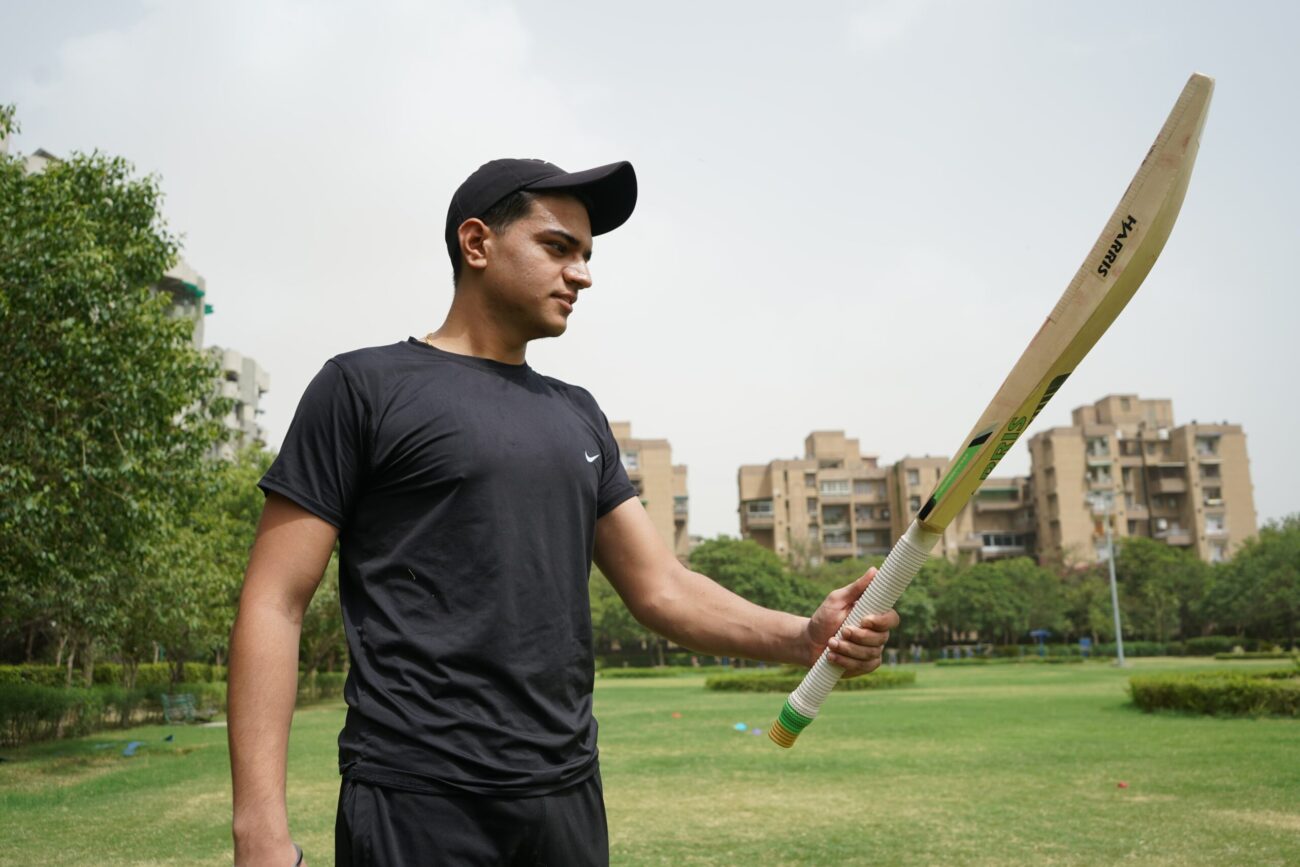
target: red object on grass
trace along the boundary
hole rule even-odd
[[[1125,789],[1129,787],[1129,783],[1121,781],[1117,785],[1118,788]]]

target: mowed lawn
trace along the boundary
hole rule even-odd
[[[1300,864],[1300,720],[1208,718],[1143,714],[1126,703],[1125,680],[1133,672],[1204,670],[1215,663],[1137,659],[1126,672],[1102,664],[960,668],[917,667],[917,686],[889,691],[835,695],[792,750],[783,752],[763,737],[734,731],[735,722],[766,728],[784,696],[706,692],[702,677],[599,681],[597,707],[614,864],[636,865],[847,864]],[[229,780],[224,728],[146,727],[0,753],[0,864],[229,864]],[[314,866],[332,864],[332,828],[337,786],[334,744],[343,709],[334,704],[305,708],[296,714],[291,748],[289,798],[294,830]],[[127,739],[147,742],[133,759],[119,755]],[[1277,667],[1276,663],[1219,663],[1223,666]]]

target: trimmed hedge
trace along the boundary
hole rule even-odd
[[[22,665],[0,665],[0,684],[15,684],[22,683],[62,688],[66,682],[66,669],[62,666],[26,664]],[[137,666],[135,688],[143,689],[169,687],[172,682],[172,670],[170,665],[165,663],[148,663]],[[224,682],[226,678],[226,667],[204,663],[188,662],[183,665],[183,683]],[[97,663],[93,670],[93,684],[98,685],[125,685],[126,667],[119,663]],[[81,667],[74,667],[73,682],[76,686],[81,684],[82,671]]]
[[[626,667],[599,669],[596,673],[596,677],[610,679],[637,678],[658,678],[688,676],[724,672],[732,672],[733,668],[713,665],[705,666],[682,666],[637,667]],[[760,671],[769,671],[772,669],[760,669]]]
[[[940,659],[935,661],[935,666],[965,666],[1035,664],[1081,664],[1086,661],[1083,657],[1075,656],[1026,656],[1022,657],[978,657],[955,659]]]
[[[1255,651],[1236,653],[1231,652],[1223,653],[1216,653],[1214,657],[1216,660],[1233,661],[1261,659],[1272,660],[1298,658],[1294,652],[1276,651]]]
[[[1169,710],[1212,715],[1261,715],[1300,716],[1300,678],[1295,670],[1257,673],[1233,672],[1232,671],[1141,676],[1130,677],[1129,690],[1134,704],[1146,712]]]
[[[778,671],[762,671],[756,674],[732,674],[709,677],[705,682],[705,688],[718,691],[767,692],[789,693],[795,689],[803,679],[804,673],[800,671]],[[915,671],[898,671],[882,668],[869,675],[839,680],[833,688],[838,691],[852,691],[900,687],[913,684],[916,678]]]

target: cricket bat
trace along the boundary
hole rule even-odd
[[[1167,241],[1184,200],[1214,86],[1213,78],[1192,74],[1152,146],[1084,262],[967,437],[904,536],[899,539],[842,626],[857,626],[868,616],[889,611],[919,570],[946,528],[1123,309],[1148,274]],[[776,722],[769,727],[769,738],[787,749],[814,719],[844,670],[828,661],[825,651],[797,688],[789,696]]]

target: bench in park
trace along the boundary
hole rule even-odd
[[[217,710],[207,708],[199,709],[196,703],[194,695],[190,693],[174,694],[163,693],[160,697],[163,710],[164,722],[169,723],[181,722],[210,721],[216,714]]]

